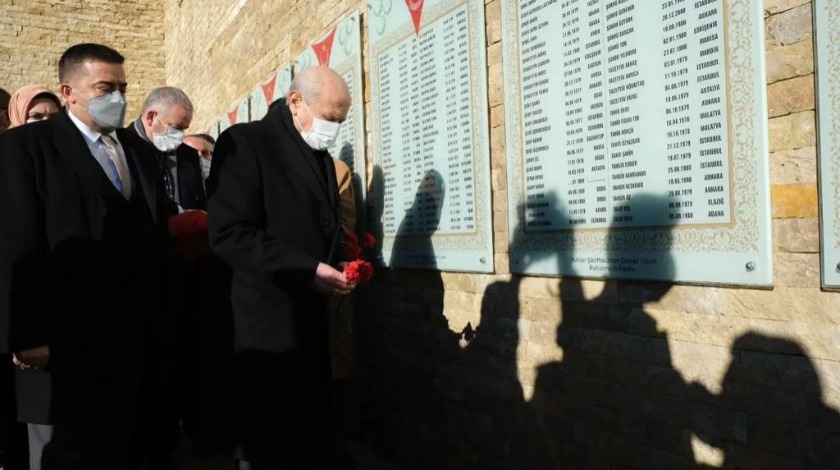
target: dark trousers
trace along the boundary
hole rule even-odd
[[[241,352],[239,356],[242,368],[246,410],[245,453],[254,470],[314,469],[323,470],[335,468],[335,442],[331,409],[331,391],[328,349],[326,341],[315,347],[277,354],[260,352]]]
[[[15,395],[15,374],[11,354],[0,354],[0,466],[6,470],[27,470],[29,466],[27,435],[26,425],[17,421],[17,411]]]

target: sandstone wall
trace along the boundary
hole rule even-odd
[[[125,0],[0,0],[0,86],[10,93],[22,86],[32,83],[42,83],[58,94],[57,64],[62,53],[72,45],[84,42],[93,42],[107,45],[121,52],[126,58],[125,68],[129,86],[127,96],[128,106],[127,119],[133,119],[139,112],[145,97],[152,88],[165,85],[164,64],[164,0],[152,0],[140,2]]]
[[[741,468],[836,468],[840,443],[840,321],[838,295],[820,290],[814,74],[811,4],[809,0],[765,0],[768,94],[775,284],[772,290],[671,285],[661,283],[517,277],[508,275],[506,170],[503,109],[500,0],[486,3],[496,275],[480,275],[380,269],[375,282],[358,290],[358,328],[363,396],[358,433],[412,469],[497,468],[665,469],[734,466]],[[240,0],[166,0],[166,77],[169,84],[184,87],[197,104],[197,124],[203,126],[250,92],[260,79],[295,55],[353,8],[361,8],[366,28],[365,1]]]

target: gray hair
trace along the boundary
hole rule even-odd
[[[150,110],[154,110],[160,113],[167,110],[174,105],[178,105],[185,109],[189,113],[193,114],[193,106],[188,96],[181,89],[173,87],[159,87],[151,91],[144,102],[142,113],[144,114]]]
[[[321,89],[321,83],[320,76],[317,72],[317,67],[309,67],[296,74],[293,79],[288,92],[296,91],[300,93],[307,105],[312,105],[316,103],[320,97]]]

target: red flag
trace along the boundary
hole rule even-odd
[[[422,11],[424,3],[424,0],[405,0],[411,14],[415,29],[416,35],[419,36],[420,27]]]
[[[262,83],[261,87],[267,104],[270,105],[273,101],[275,86],[277,78],[277,74],[275,71],[270,79]]]
[[[331,51],[336,31],[336,28],[333,28],[323,41],[313,44],[312,48],[319,62],[319,65],[328,65],[330,59]]]

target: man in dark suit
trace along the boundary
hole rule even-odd
[[[171,461],[176,449],[180,432],[179,420],[183,418],[185,428],[194,440],[203,430],[196,423],[197,394],[203,393],[196,387],[198,362],[203,361],[198,352],[198,346],[206,336],[204,327],[209,319],[199,295],[201,271],[210,268],[206,226],[206,200],[199,153],[190,146],[183,144],[184,136],[192,121],[193,106],[188,96],[180,89],[173,87],[161,87],[152,90],[146,98],[140,116],[126,129],[131,145],[146,150],[141,157],[155,164],[159,183],[165,190],[170,230],[173,240],[167,260],[168,303],[167,312],[175,331],[169,355],[171,359],[165,371],[161,371],[166,379],[156,394],[158,398],[156,424],[151,428],[157,432],[146,432],[146,450],[155,454],[158,461]],[[215,403],[220,408],[224,403]]]
[[[161,325],[159,317],[164,289],[162,254],[165,237],[162,201],[152,165],[138,158],[121,129],[126,107],[124,95],[127,86],[122,57],[116,50],[97,44],[81,44],[70,47],[59,60],[59,81],[66,108],[49,120],[15,128],[0,135],[0,284],[5,297],[0,300],[0,317],[9,324],[8,339],[18,370],[19,419],[30,424],[30,448],[34,469],[129,469],[139,465],[133,460],[132,435],[145,410],[145,390],[153,380]]]
[[[335,469],[335,452],[330,401],[330,380],[326,301],[328,295],[346,295],[353,289],[342,273],[330,265],[335,260],[340,230],[340,205],[334,167],[328,152],[350,107],[350,95],[342,78],[329,68],[321,66],[303,70],[295,78],[285,100],[273,108],[262,120],[230,127],[218,139],[208,185],[210,239],[213,250],[233,268],[232,297],[235,328],[235,344],[240,360],[246,397],[246,454],[254,469]]]

